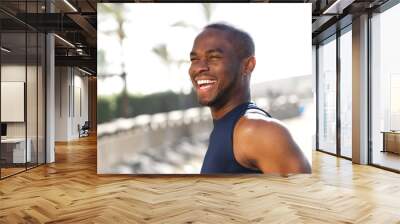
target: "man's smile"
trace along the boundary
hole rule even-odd
[[[200,78],[195,80],[196,86],[197,91],[199,95],[207,94],[210,90],[212,90],[214,86],[215,86],[217,81],[215,79],[205,78]]]

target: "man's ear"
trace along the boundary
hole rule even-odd
[[[254,56],[251,56],[244,59],[244,61],[243,74],[246,75],[250,75],[254,69],[256,64],[256,60]]]

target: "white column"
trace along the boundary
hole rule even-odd
[[[55,129],[55,49],[54,34],[50,33],[46,35],[46,97],[46,163],[50,163],[55,162],[55,147],[54,143]],[[54,11],[54,7],[49,0],[46,3],[47,11],[50,12]]]
[[[47,34],[46,39],[46,59],[47,63],[46,82],[47,88],[46,97],[46,101],[47,105],[46,110],[47,117],[46,118],[46,142],[47,146],[46,151],[46,163],[50,163],[55,161],[54,134],[55,136],[55,73],[54,69],[55,65],[54,46],[55,48],[54,41],[54,34]]]
[[[316,69],[316,65],[317,61],[316,60],[316,56],[317,50],[315,45],[312,45],[312,88],[314,103],[313,105],[317,105],[317,100],[316,95],[317,97],[316,90],[316,85],[317,87],[316,78],[316,73],[317,73]],[[317,149],[316,142],[316,132],[314,132],[314,133],[312,136],[312,150],[316,150]],[[317,116],[316,112],[316,108],[313,108],[315,116]],[[315,121],[316,123],[316,120]]]
[[[352,27],[352,60],[352,93],[353,97],[352,102],[352,162],[359,164],[367,164],[368,160],[368,112],[368,84],[367,80],[368,70],[368,60],[367,62],[368,54],[368,16],[365,14],[353,19]]]

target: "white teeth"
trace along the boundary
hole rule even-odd
[[[217,81],[213,80],[197,80],[197,84],[199,85],[206,84],[214,83]]]

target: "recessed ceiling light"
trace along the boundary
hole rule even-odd
[[[78,12],[78,10],[69,2],[67,1],[69,0],[64,0],[64,1],[73,11]]]
[[[337,0],[327,8],[322,14],[342,14],[344,9],[354,2],[356,0]]]
[[[12,51],[4,47],[1,47],[1,51],[3,51],[7,53],[10,53]]]
[[[84,73],[89,75],[89,76],[93,75],[87,71],[82,69],[78,67],[78,71],[79,70]]]
[[[74,45],[65,39],[60,36],[56,34],[53,35],[68,45],[74,48],[75,48],[75,45]]]

